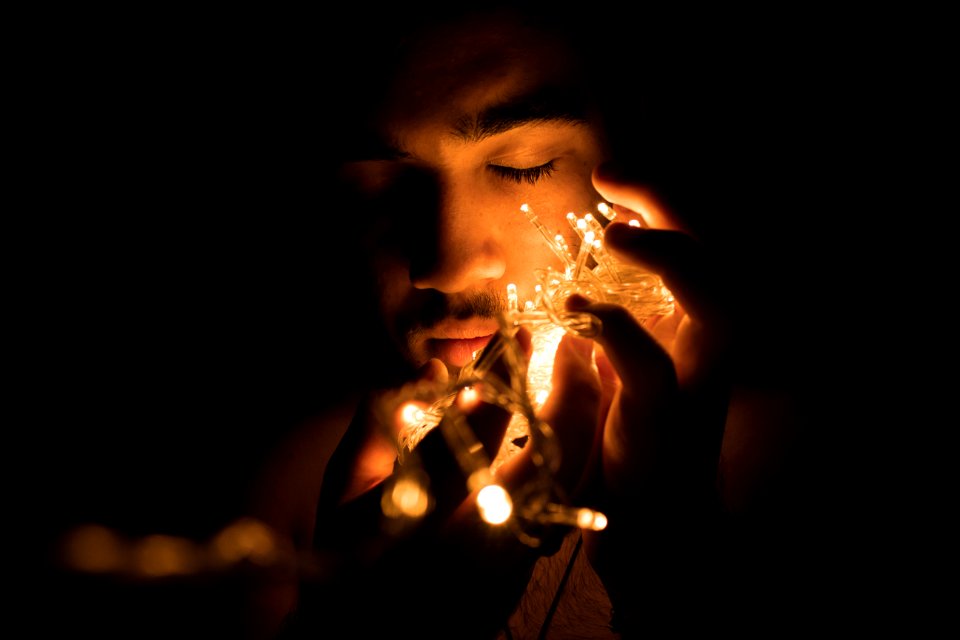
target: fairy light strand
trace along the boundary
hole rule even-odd
[[[507,310],[500,316],[501,330],[463,371],[453,389],[422,414],[426,419],[407,427],[407,435],[401,434],[401,462],[405,451],[411,451],[427,432],[439,425],[473,490],[478,490],[478,511],[491,526],[513,524],[519,538],[533,547],[540,543],[537,537],[526,532],[532,525],[555,524],[600,530],[608,526],[605,514],[591,509],[566,505],[553,477],[559,463],[559,447],[551,428],[536,416],[550,394],[554,355],[564,334],[593,338],[603,330],[598,318],[589,314],[564,311],[565,299],[576,292],[601,302],[612,302],[626,307],[639,321],[673,312],[674,298],[658,276],[620,262],[603,248],[604,227],[619,216],[606,202],[596,205],[600,218],[588,212],[580,218],[572,211],[564,217],[578,242],[575,258],[562,233],[552,233],[526,202],[519,209],[559,259],[563,271],[547,267],[534,272],[537,279],[532,299],[521,300],[516,284],[507,284]],[[498,454],[490,462],[471,438],[462,413],[454,405],[453,399],[460,390],[477,382],[485,382],[486,400],[514,412]],[[505,461],[530,446],[531,458],[540,470],[535,479],[511,495],[496,482],[496,472]],[[528,363],[524,359],[514,337],[520,326],[530,330],[533,350]],[[501,380],[490,372],[493,364],[501,357],[507,361],[509,380]],[[629,219],[629,226],[644,226],[638,219]]]
[[[400,421],[398,445],[399,471],[384,484],[380,506],[386,518],[415,520],[426,515],[432,504],[428,480],[411,454],[425,435],[438,425],[462,470],[467,488],[477,494],[478,511],[490,526],[509,526],[523,542],[535,547],[541,542],[530,525],[558,525],[600,530],[609,524],[604,513],[556,501],[564,496],[553,483],[560,453],[553,430],[536,416],[550,392],[554,354],[564,334],[593,338],[603,329],[597,318],[589,314],[564,311],[564,300],[576,292],[598,301],[622,304],[640,321],[672,312],[675,300],[658,276],[617,261],[603,246],[604,227],[623,217],[603,201],[596,208],[601,218],[569,212],[565,218],[578,242],[575,258],[563,235],[547,228],[527,203],[519,208],[559,259],[563,271],[548,267],[537,270],[533,298],[522,300],[516,284],[507,285],[508,309],[500,316],[500,332],[447,390],[428,384],[413,387],[404,398],[395,398],[390,420]],[[248,517],[231,523],[206,543],[165,535],[152,535],[134,540],[100,525],[83,525],[65,534],[58,547],[61,566],[77,572],[131,577],[148,580],[231,571],[240,566],[261,568],[295,567],[305,576],[322,580],[336,574],[335,564],[327,556],[294,554],[265,523]],[[456,404],[458,396],[468,405],[481,399],[515,412],[496,458],[489,460]],[[496,481],[498,466],[528,446],[539,471],[534,480],[510,493]],[[533,351],[527,364],[514,337],[521,325],[531,332]],[[508,366],[509,380],[501,380],[489,370],[502,357]],[[626,220],[630,227],[648,227],[640,218]],[[483,381],[484,397],[476,398],[475,383]]]

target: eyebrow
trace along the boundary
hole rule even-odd
[[[451,132],[454,138],[464,142],[476,143],[490,137],[524,125],[548,123],[583,124],[587,122],[585,101],[581,95],[549,89],[532,94],[516,97],[485,108],[475,114],[458,119],[454,125]]]

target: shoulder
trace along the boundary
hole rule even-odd
[[[311,418],[295,429],[270,452],[258,475],[250,493],[249,510],[251,515],[261,520],[281,537],[289,539],[296,548],[303,549],[311,545],[316,507],[327,465],[348,427],[356,409],[356,403],[349,398]]]

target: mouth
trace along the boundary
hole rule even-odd
[[[434,330],[433,335],[426,340],[426,347],[431,356],[439,359],[449,366],[461,368],[471,362],[475,352],[485,347],[490,341],[496,332],[496,326],[470,325],[452,325]]]
[[[473,360],[473,354],[486,346],[493,336],[492,332],[489,335],[466,339],[428,339],[428,348],[434,356],[450,366],[461,368]]]

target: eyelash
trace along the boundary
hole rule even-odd
[[[525,168],[517,168],[498,165],[488,165],[489,169],[502,178],[512,180],[519,184],[525,181],[532,185],[536,184],[540,179],[550,176],[555,170],[554,161],[552,160],[544,164],[535,167]]]

